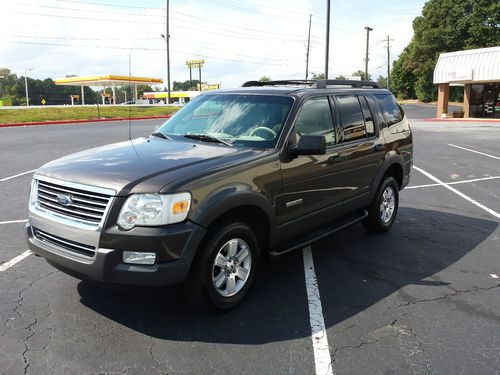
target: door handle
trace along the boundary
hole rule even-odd
[[[343,159],[341,155],[334,155],[328,158],[328,162],[329,164],[333,164],[341,162]]]
[[[384,151],[385,149],[385,145],[383,144],[375,144],[374,146],[374,150],[377,151]]]

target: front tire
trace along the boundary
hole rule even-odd
[[[380,186],[368,212],[368,217],[363,221],[363,225],[368,232],[375,233],[382,233],[388,231],[393,224],[396,217],[399,205],[399,191],[397,182],[392,176],[387,176]]]
[[[254,283],[260,263],[260,250],[256,236],[252,229],[247,224],[238,222],[221,225],[214,228],[200,246],[187,282],[189,298],[195,305],[203,307],[211,307],[221,310],[228,310],[237,306],[246,296]]]

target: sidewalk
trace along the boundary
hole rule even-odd
[[[429,118],[424,120],[427,122],[474,122],[495,123],[499,123],[500,125],[500,118],[449,118],[445,119],[439,118]]]

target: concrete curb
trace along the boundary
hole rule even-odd
[[[50,121],[38,122],[34,122],[14,123],[0,124],[0,128],[7,127],[34,126],[47,125],[56,125],[73,124],[90,123],[109,122],[124,121],[133,120],[131,121],[140,120],[167,119],[171,117],[170,115],[168,116],[154,116],[146,117],[124,118],[112,118],[94,119],[72,120]]]
[[[428,118],[423,121],[430,122],[474,122],[478,123],[482,122],[487,123],[500,123],[500,119],[472,119],[466,118],[468,119],[460,118],[445,119],[435,118]]]

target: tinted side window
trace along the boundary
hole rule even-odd
[[[326,97],[318,97],[305,102],[298,113],[295,124],[295,131],[298,138],[303,135],[324,135],[326,139],[327,145],[335,144],[335,139],[334,128],[331,110],[329,102]]]
[[[365,138],[367,134],[362,110],[357,95],[350,95],[348,96],[338,96],[337,99],[338,100],[340,113],[343,120],[343,126],[345,141],[350,141]]]
[[[375,95],[375,98],[378,102],[380,109],[383,114],[388,127],[397,123],[401,122],[403,119],[403,115],[399,106],[396,102],[394,96],[390,94],[384,94],[382,95]]]
[[[363,112],[366,128],[366,130],[369,136],[374,135],[375,133],[375,129],[374,124],[373,117],[368,104],[366,97],[362,96],[359,97],[359,98]]]

